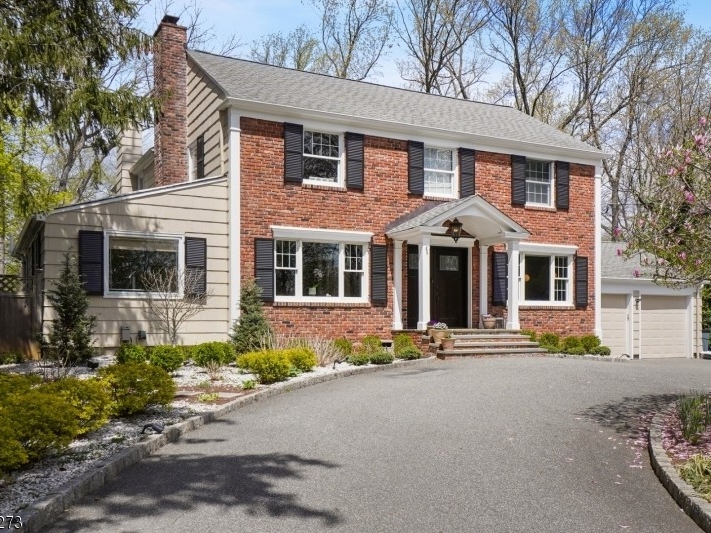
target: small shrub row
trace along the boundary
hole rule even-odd
[[[254,374],[260,383],[267,384],[283,381],[302,372],[310,372],[317,363],[316,353],[308,347],[297,347],[278,350],[264,350],[246,353],[237,358],[237,366]]]
[[[533,341],[537,340],[541,348],[545,349],[550,353],[562,353],[570,355],[583,355],[587,354],[608,356],[612,353],[609,347],[601,345],[600,339],[596,335],[573,336],[569,336],[562,339],[555,333],[543,333],[539,335],[530,330],[522,330],[522,333],[527,334]]]

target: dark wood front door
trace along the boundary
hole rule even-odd
[[[468,263],[468,255],[466,249],[434,247],[431,250],[431,286],[430,313],[431,319],[444,322],[451,328],[456,327],[467,327],[467,292],[469,288],[467,281]]]

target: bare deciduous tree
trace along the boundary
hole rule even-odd
[[[311,0],[321,14],[321,31],[323,48],[330,66],[329,73],[337,77],[358,80],[363,80],[373,73],[384,49],[389,43],[393,17],[393,13],[387,0]]]
[[[205,273],[198,270],[183,270],[175,268],[149,270],[143,275],[142,281],[146,291],[144,299],[148,316],[153,318],[158,328],[168,335],[172,345],[176,345],[178,333],[185,322],[198,314],[204,309],[208,299],[212,294],[212,290],[206,290],[205,283]]]
[[[251,59],[258,62],[305,71],[324,73],[328,72],[328,62],[320,43],[307,27],[302,25],[285,36],[281,32],[271,33],[252,43],[250,55]]]

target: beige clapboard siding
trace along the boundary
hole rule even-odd
[[[188,68],[188,142],[191,146],[200,134],[204,135],[205,165],[205,176],[210,177],[223,175],[226,168],[226,158],[225,143],[220,141],[223,131],[221,127],[221,115],[219,107],[223,100],[222,92],[203,73],[194,68]]]
[[[229,285],[228,192],[226,179],[199,186],[122,199],[93,205],[77,206],[74,210],[51,213],[46,218],[44,242],[46,289],[51,288],[52,280],[58,278],[65,252],[78,250],[78,231],[83,230],[101,231],[106,230],[132,231],[150,234],[171,234],[207,238],[207,274],[209,295],[207,308],[185,324],[181,331],[180,344],[193,344],[210,340],[224,340],[229,327]],[[107,298],[91,296],[89,313],[97,316],[96,345],[102,348],[115,347],[119,342],[119,327],[126,324],[134,335],[138,330],[148,331],[148,341],[164,337],[156,325],[150,322],[144,301],[136,298]],[[43,313],[46,332],[49,328],[49,321],[54,318],[53,310],[46,304]]]

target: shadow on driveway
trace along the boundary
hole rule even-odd
[[[606,428],[614,430],[620,437],[635,439],[639,437],[641,432],[647,432],[649,422],[656,413],[665,409],[681,396],[676,394],[651,394],[635,397],[626,397],[620,402],[610,402],[590,407],[577,414],[596,422]]]
[[[102,527],[120,526],[129,517],[155,519],[158,515],[175,514],[176,521],[193,506],[213,505],[218,513],[228,512],[231,507],[242,506],[249,515],[275,517],[296,517],[320,521],[323,527],[334,526],[344,521],[338,512],[301,505],[298,501],[298,491],[287,493],[277,491],[275,486],[278,481],[286,478],[303,479],[305,470],[310,467],[339,468],[336,463],[304,458],[291,454],[273,454],[233,456],[200,456],[184,454],[151,457],[130,468],[105,488],[113,493],[107,496],[103,491],[90,495],[72,510],[77,511],[52,527],[52,531],[66,532],[77,531],[91,531]]]

